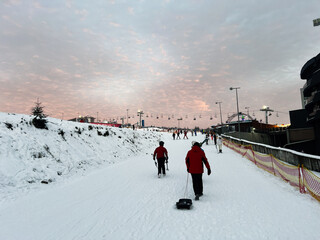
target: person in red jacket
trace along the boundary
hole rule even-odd
[[[192,149],[188,151],[187,155],[185,160],[186,160],[187,171],[191,174],[193,183],[193,187],[195,195],[195,200],[199,200],[199,197],[203,195],[203,185],[202,176],[204,171],[203,164],[204,163],[207,169],[208,175],[212,174],[211,173],[211,169],[208,161],[206,157],[205,153],[201,148],[199,142],[194,142],[196,143],[193,143]]]
[[[167,149],[163,147],[165,142],[161,141],[159,143],[160,146],[155,149],[153,156],[153,160],[155,160],[157,157],[158,167],[158,176],[160,179],[161,175],[161,171],[162,169],[162,173],[165,177],[165,163],[168,163],[168,154]]]

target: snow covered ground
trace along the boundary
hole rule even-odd
[[[49,130],[38,130],[25,123],[15,123],[22,118],[28,120],[28,116],[0,114],[0,184],[2,200],[0,204],[0,239],[13,240],[42,240],[75,239],[79,240],[120,239],[269,239],[319,239],[318,228],[320,224],[320,204],[310,196],[300,194],[298,189],[292,187],[281,180],[258,168],[249,161],[231,150],[224,148],[222,154],[218,154],[212,143],[203,146],[212,168],[211,176],[204,175],[204,196],[198,201],[193,201],[193,208],[189,210],[178,210],[174,207],[177,200],[184,197],[187,175],[184,159],[194,140],[202,141],[204,136],[191,137],[187,140],[172,140],[170,134],[109,128],[110,135],[105,137],[97,134],[97,129],[88,131],[88,124],[81,134],[74,134],[75,127],[81,128],[80,123],[61,122],[50,118]],[[151,154],[158,145],[159,138],[163,140],[169,153],[169,170],[167,176],[159,179]],[[186,197],[194,199],[190,178]],[[66,142],[58,133],[60,128],[64,131]],[[40,184],[43,179],[51,179],[50,184]],[[7,128],[6,123],[13,122],[13,130]],[[49,147],[51,155],[44,149],[45,144]],[[107,129],[99,129],[103,134]]]

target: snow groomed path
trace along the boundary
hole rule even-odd
[[[314,240],[319,239],[320,213],[320,204],[310,196],[300,194],[298,190],[283,181],[258,168],[249,161],[231,150],[225,147],[222,154],[218,154],[211,142],[203,147],[212,169],[212,175],[204,174],[204,196],[198,201],[193,201],[193,208],[189,210],[176,210],[175,204],[184,194],[187,176],[184,160],[193,140],[203,141],[204,136],[192,137],[187,140],[171,140],[171,135],[167,135],[164,140],[169,153],[169,170],[166,177],[158,179],[156,169],[151,154],[154,149],[150,149],[150,155],[145,155],[129,159],[123,162],[101,169],[81,178],[52,186],[48,185],[47,189],[33,193],[11,202],[6,203],[0,207],[0,239],[13,240],[60,240],[139,239],[197,239],[201,240],[208,239],[273,239],[303,239]],[[194,199],[190,177],[187,197]]]

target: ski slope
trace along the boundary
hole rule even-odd
[[[169,154],[169,170],[166,176],[159,179],[151,154],[154,149],[150,149],[149,153],[131,157],[112,165],[108,165],[86,175],[44,187],[12,200],[3,202],[0,206],[0,239],[11,240],[57,240],[144,239],[200,239],[247,239],[303,239],[314,240],[319,239],[320,213],[320,204],[309,196],[300,194],[298,190],[257,167],[231,150],[224,147],[222,154],[218,154],[211,142],[203,147],[212,169],[211,176],[204,175],[204,196],[198,201],[193,201],[192,210],[177,210],[174,203],[183,197],[187,180],[187,175],[184,159],[194,140],[202,141],[204,136],[191,137],[187,140],[172,140],[170,134],[164,134],[163,139]],[[190,177],[186,197],[194,199]]]

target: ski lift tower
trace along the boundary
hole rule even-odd
[[[271,109],[267,106],[263,106],[261,110],[260,108],[260,111],[264,111],[265,113],[266,120],[266,124],[268,124],[268,112],[273,112],[275,111]]]

